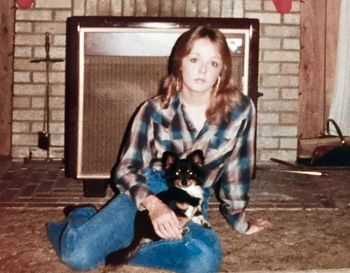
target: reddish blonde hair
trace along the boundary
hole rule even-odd
[[[167,109],[171,98],[176,94],[177,90],[182,84],[181,67],[183,58],[187,56],[191,51],[195,43],[198,39],[207,38],[216,46],[223,61],[223,67],[220,74],[220,78],[215,85],[211,94],[210,103],[206,112],[206,116],[209,123],[214,124],[218,124],[223,120],[227,120],[233,107],[239,103],[242,95],[241,89],[233,82],[232,71],[232,59],[230,50],[227,44],[225,36],[219,30],[213,29],[203,26],[199,27],[193,28],[185,32],[179,37],[174,46],[169,59],[168,70],[168,74],[165,78],[161,87],[162,101],[162,107]]]

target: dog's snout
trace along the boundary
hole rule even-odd
[[[182,177],[181,181],[181,185],[184,186],[188,186],[188,181],[186,177]]]

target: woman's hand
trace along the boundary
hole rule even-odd
[[[155,231],[157,235],[163,239],[174,240],[178,240],[182,238],[182,228],[174,212],[166,205],[159,199],[153,195],[146,198],[141,204],[149,211],[149,216],[152,222]]]
[[[257,220],[252,220],[248,221],[250,226],[249,229],[243,234],[250,235],[259,232],[265,229],[266,228],[270,227],[272,225],[268,220],[260,219],[255,219]]]

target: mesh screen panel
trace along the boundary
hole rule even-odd
[[[148,98],[157,94],[158,87],[161,79],[167,71],[167,57],[107,56],[86,56],[85,61],[83,117],[82,124],[82,147],[81,156],[82,160],[81,173],[83,176],[102,177],[109,176],[112,167],[116,160],[119,149],[128,123],[137,106]]]

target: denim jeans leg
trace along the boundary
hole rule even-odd
[[[131,241],[133,237],[133,221],[136,211],[136,206],[129,196],[124,194],[120,194],[114,198],[103,208],[99,211],[94,213],[89,213],[83,208],[78,208],[71,213],[65,220],[67,225],[61,225],[61,231],[57,228],[48,228],[48,235],[51,241],[59,237],[59,249],[58,253],[61,258],[67,265],[76,270],[89,270],[104,262],[105,256],[109,253],[115,250],[126,247]],[[53,231],[57,232],[59,235],[53,233]]]
[[[137,254],[130,262],[132,264],[147,267],[170,270],[182,273],[211,273],[218,272],[221,262],[222,257],[220,240],[212,229],[207,229],[202,227],[197,224],[190,222],[189,225],[190,231],[184,236],[182,240],[172,241],[166,240],[162,240],[144,245]]]
[[[60,242],[62,233],[68,224],[68,219],[66,218],[59,222],[51,222],[47,223],[47,234],[50,241],[57,255],[60,256]]]

